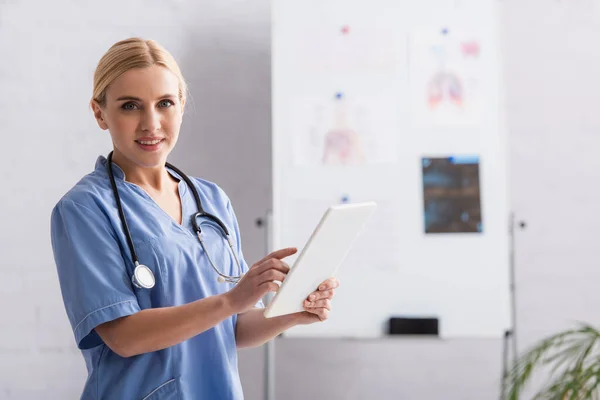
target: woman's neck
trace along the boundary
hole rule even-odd
[[[149,192],[163,193],[172,191],[174,183],[176,187],[176,181],[169,173],[164,165],[153,167],[141,167],[133,163],[116,151],[113,154],[112,161],[120,167],[124,171],[126,181],[137,185]]]

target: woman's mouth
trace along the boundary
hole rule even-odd
[[[141,139],[135,140],[135,141],[141,149],[145,150],[146,151],[155,151],[160,148],[161,145],[164,140],[163,138],[143,138]]]

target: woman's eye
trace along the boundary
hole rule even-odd
[[[174,102],[170,100],[163,100],[159,103],[159,107],[161,107],[166,108],[174,105]]]
[[[134,103],[126,103],[122,105],[121,108],[125,110],[135,110],[137,107],[138,106]]]

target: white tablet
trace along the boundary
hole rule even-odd
[[[330,206],[326,211],[304,247],[272,300],[265,310],[264,315],[268,318],[304,311],[303,304],[309,294],[316,290],[322,282],[334,276],[366,223],[376,208],[376,203],[372,202],[348,204]]]

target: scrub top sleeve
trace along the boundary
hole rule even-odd
[[[249,268],[246,262],[242,251],[241,236],[237,219],[230,200],[227,197],[227,211],[231,219],[236,242],[235,243],[235,248],[237,249],[237,253],[243,273],[247,272]],[[264,308],[264,304],[262,300],[259,300],[255,305],[256,308]]]
[[[115,234],[107,218],[100,209],[94,210],[69,200],[62,200],[53,210],[51,218],[51,241],[64,305],[74,333],[77,344],[80,349],[88,349],[104,343],[95,330],[98,325],[122,317],[136,313],[140,310]]]

